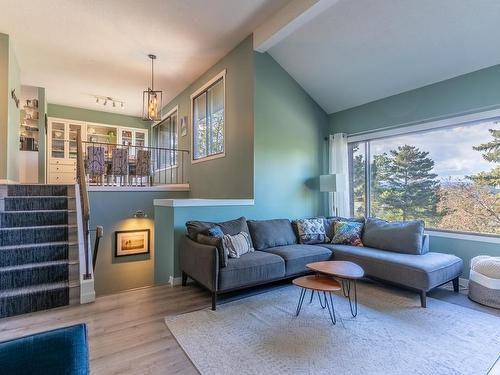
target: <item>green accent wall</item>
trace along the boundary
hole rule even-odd
[[[331,134],[341,132],[349,134],[374,131],[385,128],[397,128],[430,121],[499,108],[500,104],[500,64],[491,67],[457,77],[430,85],[329,115],[329,129]],[[430,241],[430,251],[451,253],[460,257],[465,261],[464,277],[468,277],[471,258],[478,255],[485,255],[500,256],[500,245],[496,243],[431,236]]]
[[[97,225],[102,225],[104,229],[104,235],[100,242],[95,274],[95,289],[98,296],[135,288],[154,285],[155,235],[155,214],[153,206],[153,199],[172,198],[187,198],[189,192],[102,192],[90,191],[89,196],[91,213],[90,228],[95,229]],[[150,229],[150,254],[121,257],[115,257],[115,231],[124,230],[136,230],[138,229]],[[137,210],[142,210],[149,216],[143,219],[137,219],[132,217]],[[93,247],[95,236],[94,232],[90,241]]]
[[[20,73],[19,65],[13,49],[12,44],[8,35],[0,33],[0,180],[4,179],[8,180],[17,181],[19,177],[18,163],[19,147],[19,136],[20,110],[11,96],[11,91],[14,90],[19,99],[21,94]]]
[[[238,48],[246,48],[253,60],[251,76],[254,82],[253,86],[252,100],[246,101],[250,108],[242,109],[242,113],[252,112],[253,129],[244,131],[245,141],[252,146],[253,168],[250,172],[252,175],[255,206],[183,207],[155,207],[156,258],[155,263],[155,282],[160,283],[168,282],[170,276],[179,276],[178,257],[178,249],[180,238],[186,233],[185,222],[189,220],[222,221],[244,216],[249,219],[294,218],[313,216],[325,213],[324,196],[319,192],[318,185],[319,176],[324,168],[325,137],[328,132],[328,116],[310,97],[302,88],[270,55],[254,52],[251,44],[247,38]],[[233,180],[232,174],[226,173],[222,180],[209,180],[218,191],[217,198],[241,198],[241,196],[231,196]],[[226,100],[234,96],[240,97],[248,87],[226,86]],[[196,185],[196,179],[191,178],[191,191],[200,191]],[[236,160],[247,157],[247,149],[242,149]],[[217,72],[225,67],[224,58],[218,65]],[[235,154],[229,154],[225,158],[232,158]],[[225,143],[231,142],[229,137]]]
[[[188,121],[188,135],[179,137],[179,148],[191,151],[191,95],[215,76],[226,69],[225,87],[225,157],[200,162],[191,165],[190,159],[186,161],[192,198],[251,198],[253,194],[253,113],[254,67],[252,37],[250,35],[236,47],[204,73],[164,107],[162,113],[167,113],[178,105],[178,118],[186,117]]]
[[[319,193],[319,177],[325,169],[324,154],[326,147],[324,139],[327,134],[328,119],[326,114],[291,76],[268,54],[254,52],[255,64],[254,121],[254,161],[255,201],[258,212],[264,213],[264,217],[276,216],[294,218],[323,214],[325,193]]]
[[[500,104],[500,64],[491,67],[457,77],[379,100],[363,105],[329,115],[329,122],[330,132],[343,132],[349,134],[376,130],[388,127],[399,127],[472,113],[499,108]]]

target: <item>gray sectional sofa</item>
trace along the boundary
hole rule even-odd
[[[438,286],[453,281],[454,290],[458,292],[458,280],[463,268],[463,261],[455,255],[428,252],[428,236],[423,234],[423,228],[386,226],[383,222],[370,219],[366,221],[363,237],[364,247],[323,243],[311,245],[300,243],[291,222],[287,219],[248,221],[244,217],[223,223],[216,223],[193,221],[186,223],[188,234],[182,241],[180,247],[180,266],[182,273],[182,282],[185,286],[188,276],[208,289],[212,295],[212,310],[216,309],[217,295],[223,293],[284,279],[293,278],[310,272],[306,267],[307,263],[329,260],[347,260],[358,264],[364,269],[366,276],[419,292],[422,307],[426,307],[426,292]],[[228,258],[221,246],[212,238],[206,237],[206,231],[216,225],[220,227],[224,234],[234,235],[243,231],[250,234],[255,251],[244,254],[239,258]]]

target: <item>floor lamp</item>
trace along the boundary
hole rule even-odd
[[[338,186],[338,182],[341,176],[340,174],[328,174],[324,175],[320,175],[320,192],[322,192],[335,193],[339,191]],[[335,216],[338,216],[338,209],[336,208],[332,211]],[[332,204],[334,203],[332,198],[332,201],[328,203],[329,207],[329,211],[331,207],[332,209]]]

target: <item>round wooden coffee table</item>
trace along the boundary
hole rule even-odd
[[[330,277],[319,275],[310,275],[297,278],[292,281],[294,285],[296,285],[302,288],[296,311],[296,316],[298,316],[302,307],[303,301],[307,290],[311,290],[311,298],[310,303],[312,302],[312,298],[315,291],[318,293],[318,297],[321,307],[323,308],[327,307],[331,320],[334,325],[336,324],[336,317],[331,292],[341,290],[341,287],[338,281]],[[321,292],[323,292],[324,304],[321,299]],[[327,298],[327,292],[329,296],[329,302]]]
[[[323,261],[321,262],[316,262],[307,264],[306,267],[320,274],[326,275],[338,278],[341,280],[342,286],[342,291],[345,297],[349,299],[349,304],[352,316],[356,317],[358,312],[357,295],[356,280],[362,278],[364,275],[364,270],[358,265],[349,261]],[[353,295],[352,297],[351,294],[353,288]],[[351,283],[354,285],[351,289]]]

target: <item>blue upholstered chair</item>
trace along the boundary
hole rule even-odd
[[[84,323],[72,326],[53,330],[2,342],[0,342],[0,373],[7,375],[33,375],[44,374],[57,375],[61,374],[70,375],[85,375],[89,374],[89,357],[86,327]]]

